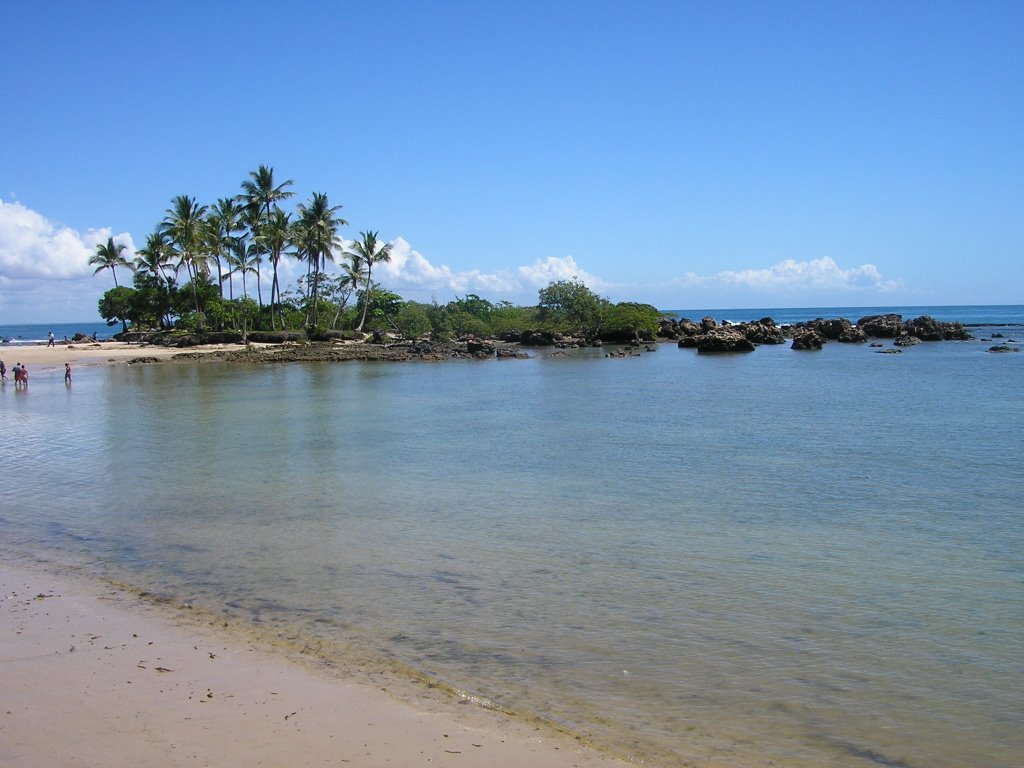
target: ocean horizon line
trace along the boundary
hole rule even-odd
[[[718,306],[656,307],[660,313],[701,312],[780,312],[791,313],[800,311],[821,310],[837,311],[854,310],[858,311],[873,310],[964,309],[968,308],[981,309],[1019,309],[1024,315],[1024,304],[896,304],[862,305],[855,304],[847,305],[817,304],[778,306],[751,305],[726,307]],[[8,327],[37,328],[80,325],[112,327],[103,319],[88,320],[79,319],[67,321],[29,322],[0,322],[0,329]]]

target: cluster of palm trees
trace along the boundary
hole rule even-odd
[[[126,247],[110,240],[98,246],[89,263],[96,266],[95,274],[110,268],[117,288],[117,266],[157,277],[170,286],[183,268],[187,273],[196,314],[201,312],[198,286],[213,281],[213,271],[222,300],[226,282],[229,300],[234,301],[234,277],[241,277],[243,297],[249,298],[247,276],[255,276],[259,308],[264,306],[262,290],[265,264],[269,262],[271,274],[269,313],[271,329],[285,328],[278,268],[284,255],[306,263],[305,298],[307,328],[319,327],[320,288],[328,262],[334,262],[336,253],[344,255],[339,282],[351,291],[362,291],[362,312],[356,330],[362,332],[374,287],[372,277],[374,264],[390,261],[391,245],[379,240],[377,231],[360,232],[360,239],[346,245],[339,235],[340,228],[349,224],[339,216],[340,205],[331,205],[325,193],[313,193],[307,202],[297,205],[294,218],[279,205],[295,194],[288,189],[293,181],[276,182],[273,168],[261,164],[241,185],[241,195],[218,199],[214,206],[199,205],[194,198],[183,194],[174,198],[163,219],[130,264],[125,256]]]

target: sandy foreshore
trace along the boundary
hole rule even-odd
[[[78,766],[117,768],[191,766],[412,766],[419,765],[554,768],[627,765],[550,728],[487,709],[421,684],[392,690],[385,681],[372,683],[343,677],[341,673],[269,648],[211,622],[189,620],[118,587],[41,567],[0,566],[0,765],[15,768]]]
[[[43,345],[7,345],[0,347],[0,360],[4,361],[11,379],[10,369],[17,363],[24,363],[29,369],[30,373],[36,370],[63,369],[64,363],[70,363],[73,369],[79,366],[107,365],[125,363],[137,358],[150,358],[169,359],[184,352],[213,352],[239,349],[239,345],[207,345],[185,349],[165,346],[109,341],[66,344],[58,344],[53,347]]]

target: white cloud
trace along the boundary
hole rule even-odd
[[[87,230],[83,235],[70,228],[55,224],[42,215],[17,202],[7,204],[0,200],[0,280],[63,279],[75,279],[92,275],[93,269],[87,262],[95,252],[96,245],[103,243],[113,235],[115,242],[126,244],[128,248],[127,258],[133,257],[135,249],[131,236],[126,233],[114,235],[109,227]]]
[[[788,259],[766,268],[737,271],[724,271],[711,275],[686,274],[673,280],[674,284],[681,287],[726,289],[769,294],[789,294],[837,292],[844,293],[889,293],[902,288],[899,282],[884,279],[875,265],[867,264],[843,270],[830,256],[818,259],[802,261]]]
[[[481,293],[493,298],[508,299],[534,299],[536,290],[555,280],[577,278],[597,291],[603,284],[600,279],[583,271],[572,256],[538,259],[533,264],[488,273],[478,270],[456,271],[445,265],[434,265],[420,252],[414,249],[404,238],[398,237],[391,242],[391,260],[378,266],[375,271],[386,287],[403,295],[412,292],[423,298],[438,294],[445,296]]]
[[[53,322],[85,320],[96,317],[96,302],[105,290],[113,286],[109,276],[92,278],[94,268],[87,263],[97,246],[110,238],[127,246],[126,258],[132,258],[136,250],[130,233],[113,234],[109,227],[89,229],[84,233],[56,224],[41,214],[17,202],[0,202],[0,322]]]

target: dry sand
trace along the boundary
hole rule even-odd
[[[238,634],[207,623],[185,620],[168,608],[156,606],[124,590],[44,568],[0,565],[0,764],[7,768],[216,766],[220,768],[259,766],[425,766],[567,768],[574,766],[625,766],[554,730],[477,706],[420,685],[423,694],[399,698],[369,683],[338,678],[338,673],[264,648]]]
[[[11,370],[16,363],[23,363],[29,368],[30,374],[36,370],[63,369],[64,363],[70,363],[73,369],[79,366],[120,364],[141,357],[169,358],[184,352],[210,352],[228,349],[240,349],[239,345],[207,345],[185,349],[170,347],[110,341],[92,343],[58,344],[52,348],[45,345],[0,346],[0,359],[6,363],[8,379],[12,379]]]

